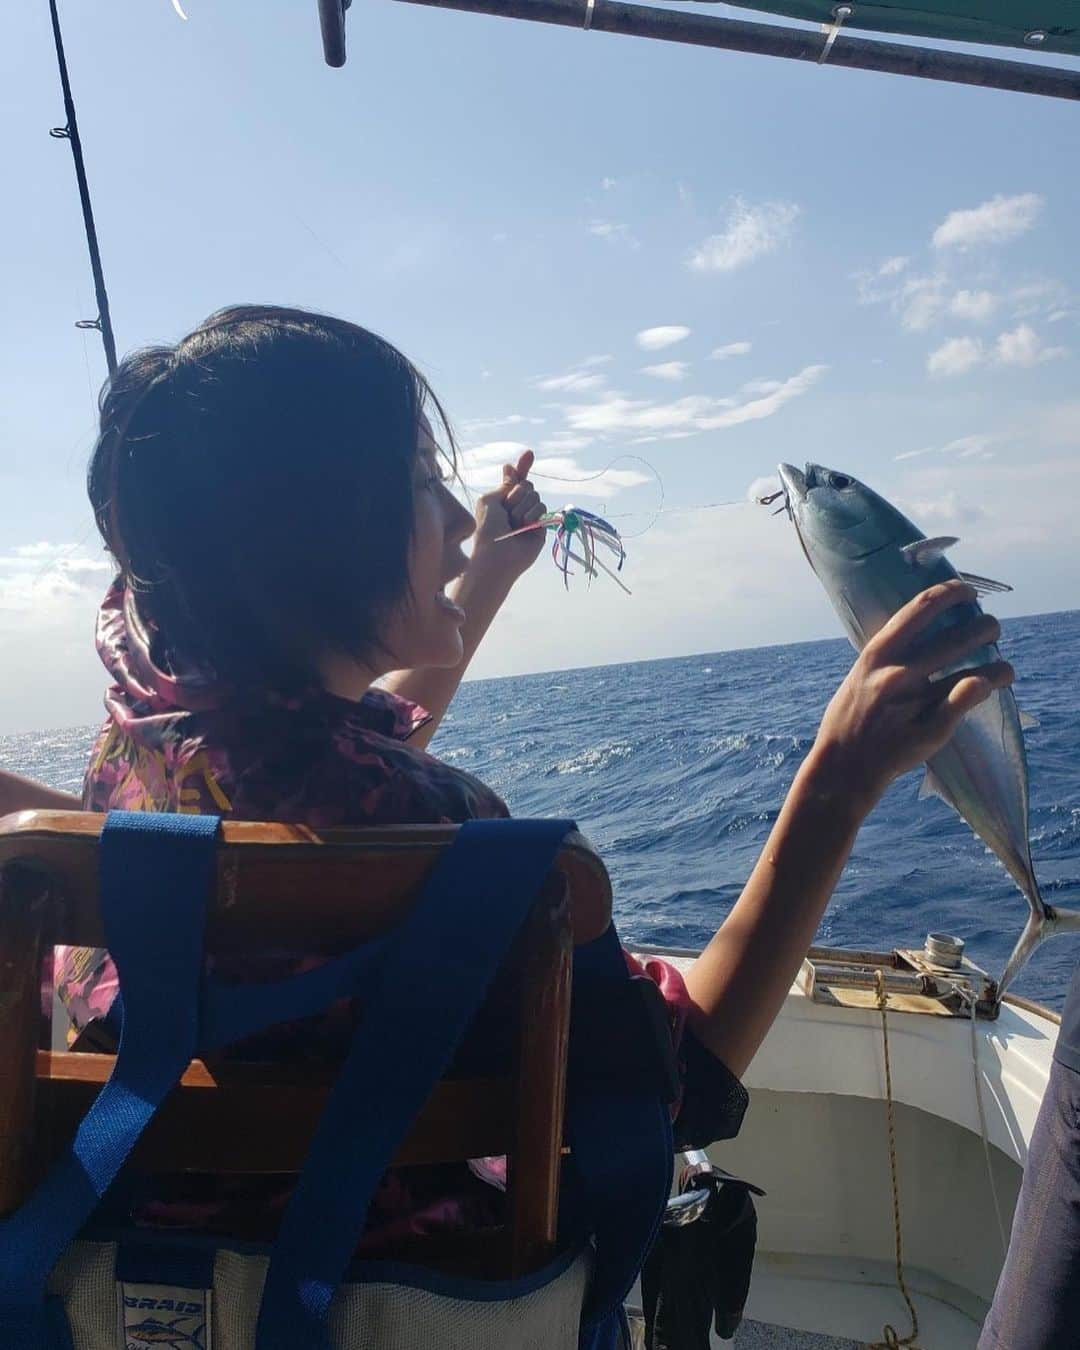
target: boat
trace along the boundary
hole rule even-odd
[[[915,992],[934,961],[924,953],[873,953],[814,948],[745,1078],[751,1103],[739,1137],[710,1147],[709,1160],[766,1191],[757,1201],[758,1241],[745,1328],[736,1335],[734,1346],[840,1350],[881,1342],[886,1324],[905,1336],[912,1321],[898,1279],[896,1210],[898,1206],[902,1276],[919,1322],[916,1344],[931,1350],[974,1350],[999,1274],[1034,1124],[1046,1085],[1060,1017],[1045,1007],[1007,994],[995,1011],[991,999],[977,999],[974,1020],[968,1002],[950,996],[951,975],[936,973],[933,993]],[[880,968],[887,974],[886,1020],[891,1072],[886,1081],[883,1027],[872,976]],[[689,963],[697,953],[671,948],[646,949],[677,965]],[[964,974],[989,991],[984,973],[965,962]],[[889,1151],[896,1164],[895,1192]]]

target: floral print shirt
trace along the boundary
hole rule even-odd
[[[478,780],[407,744],[410,736],[431,719],[423,708],[376,688],[355,703],[318,690],[293,700],[267,699],[256,706],[242,706],[224,696],[198,671],[179,678],[155,651],[155,636],[142,621],[130,593],[118,582],[106,596],[97,625],[97,649],[113,681],[105,697],[107,716],[91,752],[83,793],[83,809],[104,812],[115,809],[224,815],[235,819],[303,823],[317,829],[343,825],[450,823],[509,815],[503,800]],[[107,1012],[117,992],[115,967],[102,950],[57,948],[55,971],[57,990],[72,1023],[72,1039]]]

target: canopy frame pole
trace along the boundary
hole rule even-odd
[[[626,35],[819,63],[828,38],[818,31],[745,21],[610,0],[396,0],[402,2]],[[827,64],[1080,101],[1080,71],[844,35],[833,39]]]
[[[327,65],[336,68],[344,66],[346,58],[345,23],[345,12],[349,7],[351,0],[318,0],[318,7],[324,56]]]

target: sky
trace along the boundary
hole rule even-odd
[[[387,335],[422,367],[452,415],[476,491],[521,447],[534,448],[548,505],[575,503],[609,514],[626,536],[628,598],[605,578],[570,591],[544,557],[515,589],[469,673],[488,676],[836,636],[840,629],[785,520],[753,504],[780,460],[816,461],[856,474],[902,506],[926,533],[960,535],[953,561],[1016,587],[994,604],[1001,616],[1075,608],[1080,601],[1080,278],[1075,223],[1080,216],[1080,114],[1071,103],[523,23],[376,0],[352,8],[345,69],[323,65],[314,0],[235,5],[186,0],[184,22],[167,0],[61,0],[66,41],[119,347],[175,340],[222,304],[271,300],[339,313]],[[0,421],[0,733],[96,721],[106,680],[92,645],[93,614],[110,574],[86,504],[84,478],[104,364],[97,336],[72,326],[95,312],[69,149],[46,133],[63,119],[46,5],[6,5],[0,20],[0,108],[7,208],[0,214],[3,386]]]

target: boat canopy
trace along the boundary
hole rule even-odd
[[[1080,100],[1080,69],[907,42],[885,41],[879,35],[1008,47],[1080,58],[1080,0],[887,0],[732,0],[733,4],[755,16],[750,21],[713,13],[711,0],[679,10],[624,0],[403,0],[409,3],[561,26],[791,59],[1069,99]],[[346,63],[345,14],[352,0],[318,0],[325,57],[332,67]],[[794,18],[813,25],[805,28],[757,21],[764,15]],[[873,40],[858,34],[871,29]]]
[[[841,22],[843,30],[853,29],[967,43],[1005,45],[1080,57],[1080,4],[1075,0],[921,0],[917,3],[895,3],[891,0],[853,0],[845,5],[832,0],[756,0],[752,5],[743,0],[730,0],[740,8],[829,25]]]

